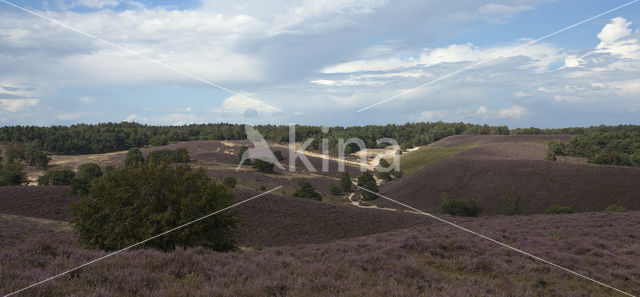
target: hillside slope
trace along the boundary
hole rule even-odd
[[[334,204],[272,194],[268,194],[238,206],[232,210],[238,214],[237,239],[240,246],[273,246],[328,242],[340,239],[356,237],[433,223],[428,217],[402,212],[363,209],[352,206]],[[0,213],[55,220],[68,220],[67,205],[76,198],[70,192],[68,187],[33,187],[22,186],[18,187],[0,187]],[[237,189],[233,191],[238,202],[260,193]]]
[[[481,141],[481,145],[431,165],[390,183],[381,189],[381,193],[386,196],[406,203],[421,210],[439,211],[441,198],[441,193],[445,192],[455,197],[474,197],[482,210],[482,214],[490,215],[499,213],[501,208],[501,195],[509,188],[515,189],[522,197],[521,203],[523,214],[543,213],[550,206],[556,204],[567,205],[578,211],[601,211],[611,204],[618,204],[630,209],[640,210],[640,168],[601,166],[563,163],[543,160],[546,149],[543,144],[545,139],[558,139],[558,136],[485,136],[462,137],[445,138],[444,144],[458,145],[460,140],[471,141]],[[398,207],[398,205],[379,198],[375,203],[385,207]]]

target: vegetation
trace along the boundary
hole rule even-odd
[[[330,193],[333,195],[340,195],[342,192],[340,188],[341,187],[336,186],[332,186],[330,189]]]
[[[559,141],[550,141],[548,147],[547,160],[554,160],[559,156],[586,157],[590,163],[623,166],[640,166],[640,126],[622,125],[624,126],[606,127],[608,126],[592,127],[584,130],[582,134],[574,136],[566,143]]]
[[[141,241],[174,227],[187,223],[233,204],[233,196],[227,187],[208,177],[203,169],[193,170],[185,165],[172,167],[167,164],[150,163],[138,165],[110,172],[96,180],[89,195],[72,204],[70,210],[73,216],[73,227],[78,236],[79,241],[87,247],[105,250],[116,250]],[[174,250],[178,246],[186,247],[201,246],[219,251],[234,249],[234,242],[231,229],[235,222],[232,212],[226,211],[148,242],[143,245],[164,251]]]
[[[278,161],[283,161],[285,159],[281,150],[275,150],[273,153],[277,160]]]
[[[105,123],[94,125],[81,124],[69,126],[38,127],[34,126],[13,126],[0,128],[0,142],[11,143],[35,143],[40,150],[62,154],[88,154],[112,152],[150,145],[158,146],[172,142],[196,140],[238,140],[247,139],[243,125],[221,123],[217,124],[196,124],[184,126],[149,126],[136,123],[123,122],[121,123]],[[429,123],[420,122],[400,125],[392,124],[381,126],[374,125],[355,127],[331,127],[328,133],[323,133],[322,128],[318,126],[296,126],[296,139],[316,138],[310,146],[311,149],[320,149],[320,139],[327,138],[332,152],[337,153],[338,138],[347,139],[357,137],[363,140],[367,147],[372,148],[385,145],[376,143],[377,139],[384,137],[394,138],[404,148],[426,145],[448,136],[463,134],[509,134],[509,129],[505,126],[494,127],[460,123],[445,123],[441,122]],[[285,143],[289,141],[288,126],[260,125],[255,127],[270,142]],[[353,152],[359,150],[358,145],[349,145],[347,149]]]
[[[253,160],[253,162],[252,167],[260,172],[265,173],[273,173],[274,171],[274,163],[272,162],[262,160],[262,159],[257,158]]]
[[[379,197],[375,193],[380,192],[375,179],[372,174],[365,170],[359,178],[358,176],[357,185],[360,187],[367,190],[360,190],[363,200],[374,200]]]
[[[320,201],[322,200],[322,196],[317,192],[316,192],[314,188],[311,184],[306,178],[302,178],[299,182],[298,184],[298,188],[293,194],[294,197],[297,197]]]
[[[228,176],[223,179],[223,184],[224,184],[228,187],[232,189],[236,187],[237,181],[237,179],[233,176]]]
[[[147,162],[152,163],[186,163],[190,161],[190,158],[187,149],[183,148],[178,148],[174,150],[167,150],[169,149],[161,150],[156,150],[148,153],[147,158]]]
[[[23,170],[22,165],[16,162],[9,162],[4,165],[0,164],[0,186],[12,186],[19,185],[23,184],[27,182],[27,178],[26,174]]]
[[[502,196],[502,215],[520,215],[522,212],[521,208],[520,203],[521,196],[512,188],[506,190]]]
[[[377,173],[380,178],[386,181],[391,181],[392,178],[390,170],[385,172],[379,168],[387,168],[391,165],[390,164],[386,159],[382,158],[381,158],[377,167],[376,168]]]
[[[610,205],[605,209],[606,211],[615,212],[625,212],[628,210],[624,207],[619,205],[613,204],[611,205]]]
[[[72,182],[72,192],[79,194],[89,194],[91,186],[92,181],[102,176],[102,170],[97,164],[93,163],[87,163],[82,165],[81,165],[76,176]]]
[[[340,180],[340,186],[341,192],[343,192],[347,193],[352,191],[352,184],[351,179],[349,173],[345,171],[345,172],[342,173]]]
[[[248,152],[248,147],[246,146],[242,146],[239,151],[238,154],[238,161],[239,163],[242,162],[242,165],[250,165],[251,163],[251,159],[249,158],[244,159],[244,162],[243,159],[244,155],[247,150]]]
[[[465,199],[457,199],[450,197],[448,194],[444,193],[442,195],[441,210],[446,213],[450,215],[457,216],[475,216],[478,214],[479,210],[474,199],[470,197]]]
[[[38,178],[38,185],[71,185],[75,177],[74,171],[70,169],[52,169],[47,171],[44,175]]]
[[[429,147],[423,148],[401,155],[400,160],[400,166],[401,172],[395,174],[400,174],[401,177],[403,173],[407,175],[434,163],[448,158],[454,155],[472,147],[472,145],[459,145],[461,146],[445,147]]]
[[[546,213],[551,214],[570,214],[574,212],[572,208],[567,206],[555,205],[553,205],[547,209]]]
[[[142,154],[141,150],[135,147],[130,149],[127,153],[125,160],[125,166],[128,167],[135,165],[138,163],[140,163],[144,164],[145,161]]]

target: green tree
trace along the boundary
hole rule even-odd
[[[50,158],[46,152],[39,149],[37,143],[30,143],[26,145],[25,157],[28,164],[32,166],[36,166],[41,169],[46,169],[50,160]]]
[[[476,216],[479,211],[479,209],[474,199],[470,197],[465,199],[456,199],[449,196],[445,193],[442,194],[441,210],[446,213],[455,216]]]
[[[256,158],[253,162],[252,167],[261,172],[266,173],[273,173],[274,171],[274,163],[268,161],[264,161],[261,159]]]
[[[102,176],[102,171],[98,165],[94,163],[87,163],[80,166],[77,174],[73,180],[72,185],[72,192],[79,194],[89,194],[91,186],[93,180]]]
[[[373,200],[379,197],[376,194],[379,190],[375,179],[372,174],[365,170],[359,178],[358,176],[357,185],[367,190],[360,190],[363,200]]]
[[[298,188],[293,194],[294,197],[298,197],[303,198],[320,201],[322,200],[322,197],[319,193],[315,191],[315,189],[312,185],[306,178],[302,178],[299,182],[298,184]]]
[[[23,184],[27,182],[27,178],[26,174],[23,170],[22,166],[16,162],[7,162],[4,166],[0,168],[0,186],[12,186],[19,185]]]
[[[520,200],[521,198],[519,194],[512,188],[505,190],[502,196],[502,214],[507,215],[520,215],[522,212],[520,204]]]
[[[167,138],[163,135],[155,135],[157,136],[153,136],[149,141],[149,145],[150,144],[153,146],[162,146],[167,144],[168,142]]]
[[[178,226],[188,223],[231,205],[234,198],[229,188],[207,176],[204,169],[193,170],[186,165],[170,166],[165,163],[150,163],[137,165],[110,172],[95,181],[89,196],[85,196],[71,205],[72,223],[79,240],[86,247],[107,250],[116,250],[138,242]],[[176,246],[188,247],[201,246],[219,251],[225,251],[235,248],[232,226],[236,223],[231,211],[224,211],[145,243],[146,246],[164,251],[174,250]]]
[[[376,168],[377,173],[378,171],[378,176],[382,179],[386,181],[391,181],[392,177],[391,176],[391,172],[387,171],[386,172],[381,170],[380,168],[382,167],[387,168],[391,165],[389,163],[386,159],[382,158],[379,160],[379,164]]]
[[[52,169],[47,171],[44,175],[38,178],[38,185],[71,185],[75,176],[74,170],[66,169]]]
[[[351,179],[349,173],[345,171],[344,173],[343,171],[340,181],[340,187],[341,191],[347,193],[347,192],[351,192],[352,188],[352,184]]]
[[[281,150],[277,150],[273,152],[274,154],[274,155],[278,161],[283,161],[285,159]]]
[[[138,163],[143,163],[143,165],[145,161],[143,157],[142,153],[140,149],[136,147],[130,149],[127,153],[125,161],[125,166],[128,167],[132,166]]]
[[[243,162],[242,165],[250,165],[251,163],[251,159],[249,158],[244,159],[244,163],[243,160],[244,153],[248,151],[248,147],[246,146],[242,146],[239,151],[238,154],[238,162]]]
[[[230,188],[235,188],[237,183],[237,179],[235,177],[231,176],[228,176],[223,179],[223,184],[224,184]]]

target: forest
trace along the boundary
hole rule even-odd
[[[0,143],[21,143],[51,153],[73,155],[103,153],[126,150],[135,147],[163,145],[171,142],[201,140],[246,140],[245,125],[223,123],[209,124],[196,124],[181,126],[154,126],[125,122],[120,123],[105,123],[93,125],[83,124],[45,127],[33,126],[7,126],[0,128]],[[440,122],[426,123],[415,123],[359,126],[351,127],[330,127],[325,134],[320,126],[307,126],[297,125],[295,132],[296,140],[312,138],[317,139],[311,144],[310,149],[318,149],[322,138],[328,138],[332,152],[336,152],[339,138],[348,139],[354,137],[362,139],[368,148],[380,146],[376,143],[377,139],[388,137],[395,139],[403,148],[425,145],[451,135],[466,134],[510,134],[507,126],[495,126]],[[281,125],[261,125],[254,127],[269,141],[284,143],[289,141],[289,127]],[[358,150],[357,146],[350,146],[351,151]]]
[[[603,126],[584,128],[583,132],[573,137],[566,143],[559,141],[552,141],[549,143],[547,159],[551,160],[555,160],[557,156],[586,157],[589,163],[609,165],[628,166],[640,166],[640,126],[628,125],[622,125],[618,126]]]

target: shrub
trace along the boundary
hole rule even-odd
[[[507,189],[502,196],[502,214],[507,215],[517,215],[521,214],[520,198],[521,198],[519,194],[513,189]]]
[[[256,158],[253,162],[253,163],[252,167],[259,171],[259,172],[266,173],[273,173],[274,171],[274,163],[269,161],[265,161],[261,159]]]
[[[38,185],[71,185],[75,176],[74,170],[66,169],[60,170],[56,169],[52,169],[47,171],[44,175],[38,178]]]
[[[352,184],[351,179],[349,173],[345,171],[344,173],[343,171],[340,181],[340,186],[341,192],[351,192],[352,188]]]
[[[342,192],[340,188],[341,187],[336,186],[332,186],[330,189],[330,193],[333,195],[340,195]]]
[[[81,165],[76,176],[75,177],[72,182],[72,192],[79,194],[89,194],[90,190],[91,184],[93,180],[102,176],[102,172],[100,168],[97,164],[93,163],[88,163]]]
[[[37,143],[31,143],[26,146],[25,158],[28,164],[32,166],[36,166],[41,169],[46,169],[50,160],[50,158],[46,151],[39,150]]]
[[[153,146],[159,146],[166,145],[168,142],[167,138],[163,135],[156,135],[149,140],[149,144],[150,144]]]
[[[245,153],[246,152],[248,151],[248,147],[246,146],[242,146],[239,151],[238,154],[238,162],[242,162],[242,165],[249,165],[251,164],[251,160],[252,159],[248,158],[243,161],[243,157]]]
[[[364,200],[373,200],[379,197],[375,194],[379,191],[377,184],[372,174],[367,171],[364,171],[357,181],[357,185],[362,188],[369,190],[370,191],[360,190],[361,194]]]
[[[572,208],[567,206],[555,205],[553,205],[548,208],[546,212],[548,214],[570,214],[574,212]]]
[[[606,211],[615,212],[625,212],[628,210],[624,207],[619,205],[613,204],[611,205],[610,205],[605,209]]]
[[[223,183],[228,187],[231,188],[235,188],[237,183],[237,179],[235,177],[231,176],[228,176],[223,179]]]
[[[232,204],[234,199],[230,189],[207,176],[204,169],[192,170],[187,165],[171,166],[165,163],[138,164],[138,165],[110,172],[95,181],[89,196],[86,196],[71,204],[70,210],[74,230],[77,234],[80,242],[87,247],[108,250],[116,250],[141,241],[170,229],[195,220]],[[190,247],[201,246],[220,251],[228,250],[235,247],[232,230],[235,220],[232,212],[226,211],[144,243],[145,246],[165,251],[174,250],[176,246]]]
[[[129,150],[126,156],[125,162],[125,166],[127,167],[135,165],[137,163],[144,163],[145,161],[143,157],[142,153],[140,149],[134,147]]]
[[[0,168],[0,186],[5,186],[10,185],[8,186],[20,185],[27,182],[27,178],[26,174],[23,170],[22,166],[16,162],[10,162],[4,165],[6,166]]]
[[[318,193],[317,193],[312,185],[306,178],[302,178],[298,183],[299,187],[293,194],[294,197],[298,197],[303,198],[320,201],[322,200],[322,196]]]
[[[190,161],[190,158],[188,152],[185,148],[178,148],[174,150],[158,150],[150,152],[147,156],[147,162],[152,163],[186,163]]]
[[[395,171],[395,170],[391,172],[391,174],[393,177],[398,178],[402,177],[404,173],[402,172],[404,171]]]
[[[282,153],[282,151],[278,150],[277,150],[273,152],[274,154],[274,155],[278,161],[283,161],[285,159]]]
[[[390,166],[389,162],[386,159],[382,158],[379,160],[379,164],[376,168],[377,173],[380,178],[386,181],[391,181],[392,177],[391,176],[391,172],[384,172],[379,169],[383,167],[386,168]]]
[[[466,199],[456,199],[449,197],[445,193],[443,194],[444,198],[441,203],[441,207],[442,211],[448,214],[455,216],[476,216],[479,210],[476,204],[474,199],[470,197]]]

